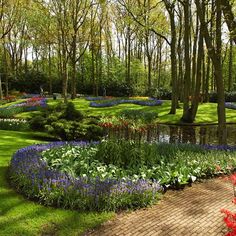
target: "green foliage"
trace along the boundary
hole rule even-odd
[[[144,123],[150,123],[155,120],[158,116],[156,112],[148,111],[142,111],[138,109],[128,109],[120,112],[120,116],[125,117],[123,118],[135,121],[139,121],[139,120]]]
[[[35,131],[40,131],[44,130],[45,118],[43,116],[39,115],[38,115],[36,116],[35,116],[31,119],[29,121],[30,128]]]
[[[153,178],[158,180],[165,185],[181,185],[199,178],[213,175],[218,173],[216,166],[220,165],[222,173],[227,173],[228,171],[232,171],[236,164],[235,153],[231,153],[216,151],[207,151],[198,146],[187,145],[153,144],[144,143],[139,146],[133,142],[129,141],[107,141],[98,146],[98,151],[96,157],[98,160],[115,165],[120,168],[124,169],[134,176],[138,176],[140,178]]]
[[[103,135],[103,129],[97,125],[97,120],[94,118],[85,117],[81,112],[75,109],[75,105],[71,102],[66,104],[60,103],[44,111],[39,115],[38,114],[32,117],[29,121],[30,126],[32,130],[38,130],[45,131],[57,138],[61,140],[99,140]]]
[[[65,110],[63,114],[60,118],[71,121],[81,121],[83,118],[83,114],[79,111],[75,109],[75,105],[71,102],[68,102],[66,106]]]
[[[225,92],[225,102],[236,102],[236,92],[234,91],[230,91],[232,92]],[[213,92],[209,94],[209,101],[212,102],[216,103],[217,101],[217,93],[215,92]]]
[[[64,146],[59,148],[55,148],[47,150],[42,153],[43,160],[47,163],[52,170],[56,169],[64,173],[77,179],[81,184],[78,191],[71,186],[66,188],[60,188],[57,184],[48,186],[50,188],[50,192],[47,191],[47,186],[40,191],[40,195],[43,202],[50,205],[54,203],[59,206],[69,207],[82,209],[99,210],[114,210],[144,207],[155,202],[159,195],[161,188],[159,184],[155,181],[132,178],[130,180],[128,172],[112,164],[105,164],[94,158],[97,151],[97,145],[86,147],[76,146]],[[18,186],[21,184],[26,187],[31,185],[24,178],[20,182],[16,175]],[[31,194],[31,188],[26,189],[27,194]],[[60,202],[55,200],[60,198]],[[45,193],[44,197],[41,193]]]
[[[11,118],[15,116],[15,115],[25,111],[25,108],[23,107],[13,107],[15,108],[11,107],[13,108],[1,108],[0,111],[0,118]]]
[[[48,79],[46,74],[44,73],[46,72],[39,72],[34,70],[30,70],[25,73],[23,73],[16,79],[13,78],[12,81],[12,88],[23,92],[32,93],[40,93],[40,86],[47,84]],[[47,87],[45,86],[44,90],[47,90]]]
[[[95,117],[108,116],[106,117],[114,116],[118,116],[121,111],[125,109],[138,109],[142,111],[150,111],[158,113],[158,117],[155,122],[162,123],[166,123],[177,124],[181,118],[183,113],[182,108],[182,103],[179,103],[180,107],[177,111],[175,115],[169,114],[171,102],[165,100],[161,106],[153,107],[138,106],[134,104],[122,104],[114,107],[98,108],[89,107],[89,102],[82,98],[72,100],[77,110],[79,110],[85,114]],[[218,122],[217,115],[216,110],[217,112],[217,104],[213,103],[204,103],[199,105],[198,112],[195,123],[198,124],[215,124]],[[234,110],[226,109],[226,118],[228,123],[236,123],[236,111]],[[27,119],[32,117],[35,112],[29,112],[25,113],[21,113],[16,115],[17,118],[23,119]],[[62,100],[53,100],[49,99],[48,102],[49,108],[55,106]]]
[[[190,182],[194,182],[198,178],[206,178],[217,174],[228,173],[234,169],[236,165],[236,152],[215,151],[205,150],[201,146],[184,144],[146,143],[138,144],[132,141],[118,140],[111,140],[102,142],[96,146],[82,150],[76,147],[68,147],[45,151],[42,155],[52,168],[57,168],[64,171],[68,170],[74,176],[80,176],[93,177],[97,176],[102,179],[110,178],[119,179],[130,179],[134,180],[141,179],[155,179],[165,186],[179,187]]]

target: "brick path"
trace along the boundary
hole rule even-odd
[[[168,191],[159,203],[152,207],[147,209],[138,210],[130,213],[126,213],[118,214],[115,219],[102,225],[99,229],[86,233],[85,236],[223,236],[227,231],[223,221],[223,214],[219,212],[222,207],[236,212],[236,206],[232,203],[233,193],[231,184],[220,178],[209,180],[200,183],[196,183],[191,187],[187,187],[183,190],[177,191]]]

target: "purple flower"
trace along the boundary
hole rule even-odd
[[[13,155],[9,168],[11,181],[15,184],[20,191],[29,197],[38,197],[40,200],[49,205],[54,205],[79,209],[95,210],[106,209],[114,209],[125,206],[121,205],[119,199],[126,198],[144,198],[149,202],[155,199],[156,194],[162,189],[158,181],[142,180],[133,181],[120,179],[120,180],[106,178],[104,181],[98,177],[94,178],[83,177],[79,176],[75,178],[65,173],[49,168],[46,162],[42,160],[41,152],[48,149],[58,147],[65,145],[80,146],[85,147],[92,143],[86,142],[52,142],[54,143],[38,144],[26,147],[19,150]],[[97,142],[93,142],[92,144],[97,144]],[[129,200],[127,204],[131,204]]]

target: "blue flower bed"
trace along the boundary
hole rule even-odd
[[[13,155],[9,169],[11,181],[17,189],[29,198],[36,198],[46,205],[51,205],[65,208],[85,210],[95,210],[99,211],[104,210],[112,210],[143,207],[155,201],[161,188],[158,182],[139,179],[140,180],[135,181],[119,179],[106,179],[82,177],[73,177],[68,174],[49,168],[46,162],[42,160],[41,152],[48,149],[59,147],[65,145],[78,145],[84,147],[91,144],[86,142],[53,142],[55,143],[33,145],[19,150]]]
[[[225,151],[236,151],[236,146],[222,145],[202,145],[204,149],[209,150]]]
[[[227,102],[225,104],[225,108],[232,109],[236,110],[236,104],[235,103]]]
[[[97,97],[86,97],[84,98],[88,101],[98,101],[103,100],[107,100],[110,98],[99,96]]]
[[[121,104],[133,104],[145,106],[157,106],[162,105],[163,101],[153,98],[149,98],[149,100],[144,100],[126,99],[121,99],[109,100],[105,102],[99,102],[93,101],[95,102],[90,102],[90,107],[109,107]]]
[[[23,107],[25,111],[33,111],[38,110],[39,107],[43,108],[47,107],[47,102],[46,98],[41,98],[39,99],[34,101],[34,100],[26,102],[22,102],[8,106],[6,109],[9,109],[19,107]]]
[[[36,111],[40,108],[46,108],[47,106],[47,102],[45,98],[42,98],[41,100],[29,102],[21,102],[16,104],[10,105],[6,107],[0,108],[0,117],[3,118],[11,118],[15,116],[16,114],[24,112],[32,111]]]

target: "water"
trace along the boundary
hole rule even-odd
[[[157,125],[149,128],[141,132],[136,130],[120,129],[115,129],[117,130],[111,129],[107,130],[108,137],[124,138],[128,139],[132,139],[138,141],[158,142],[177,143],[205,144],[219,144],[218,139],[219,141],[217,129],[219,127],[216,125],[208,125],[192,126],[188,125],[184,126],[178,125]],[[227,145],[236,145],[236,124],[232,125],[227,125]]]

